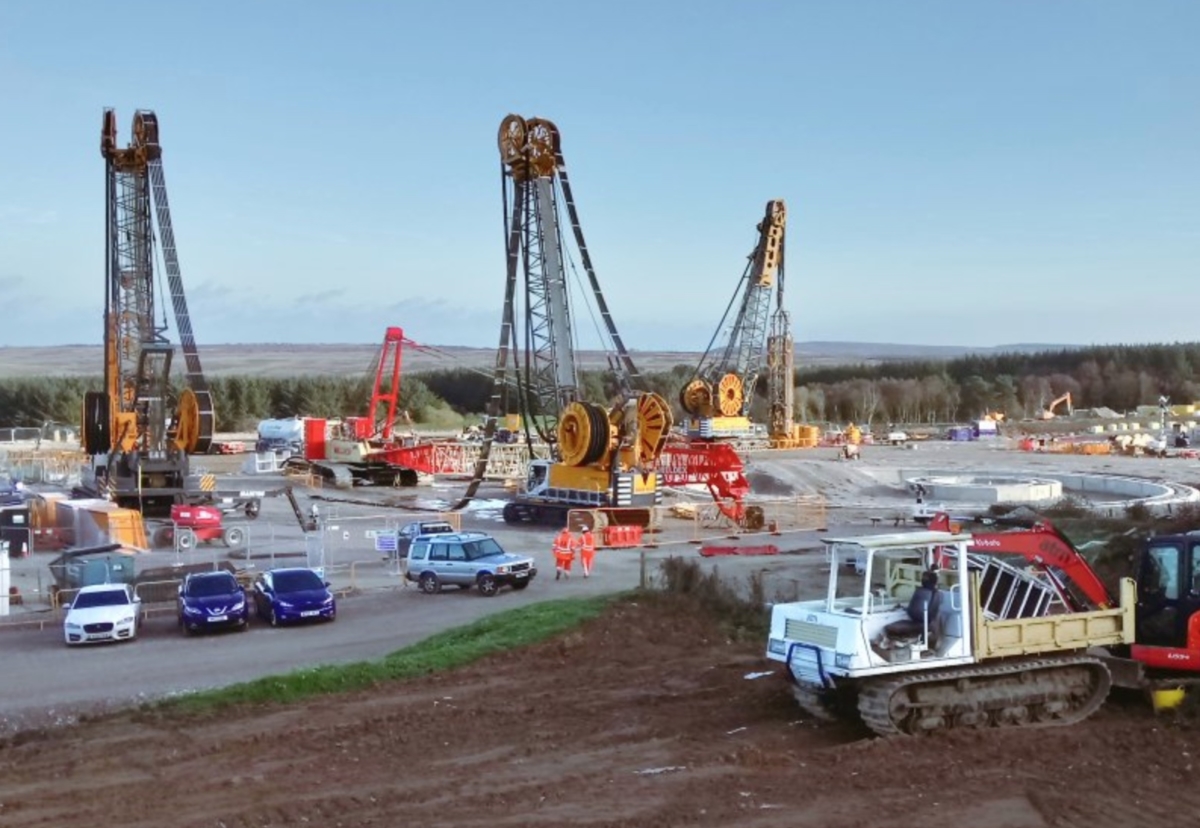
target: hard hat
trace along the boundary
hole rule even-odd
[[[589,532],[590,530],[591,529],[587,526],[585,526],[582,528],[582,532]]]

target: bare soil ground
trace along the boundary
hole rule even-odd
[[[73,825],[248,827],[292,825],[551,826],[890,826],[1022,828],[1033,826],[1195,825],[1200,798],[1195,784],[1198,727],[1189,719],[1156,717],[1138,700],[1118,699],[1085,724],[1066,728],[889,740],[871,739],[855,724],[818,722],[800,714],[779,673],[750,680],[747,675],[774,667],[760,656],[761,642],[731,642],[715,622],[676,596],[655,596],[620,605],[576,632],[525,651],[496,655],[465,669],[302,704],[199,714],[140,711],[100,717],[66,728],[20,734],[0,746],[0,823],[9,828]]]

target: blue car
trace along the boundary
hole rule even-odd
[[[309,568],[286,568],[272,570],[261,574],[255,582],[253,593],[258,617],[266,620],[273,626],[291,622],[321,619],[331,621],[336,619],[336,601],[328,583]]]
[[[188,574],[179,588],[177,600],[178,624],[185,635],[207,630],[233,627],[243,631],[247,629],[249,614],[245,592],[232,574],[226,571],[214,571]]]

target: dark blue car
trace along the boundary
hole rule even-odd
[[[242,630],[247,629],[249,614],[245,592],[232,574],[226,571],[215,571],[188,574],[179,588],[177,601],[178,623],[185,635],[207,630],[232,627]]]
[[[261,574],[255,583],[253,593],[258,617],[268,620],[272,626],[290,622],[322,619],[332,621],[336,618],[336,602],[328,583],[309,568],[287,568],[272,570]]]

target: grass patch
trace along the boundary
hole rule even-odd
[[[557,600],[528,605],[493,615],[464,626],[443,632],[377,660],[311,668],[175,698],[162,702],[160,708],[193,711],[213,709],[242,704],[290,703],[318,696],[361,690],[389,681],[410,678],[465,665],[488,655],[534,644],[573,628],[598,615],[617,599],[613,595],[592,598]]]

